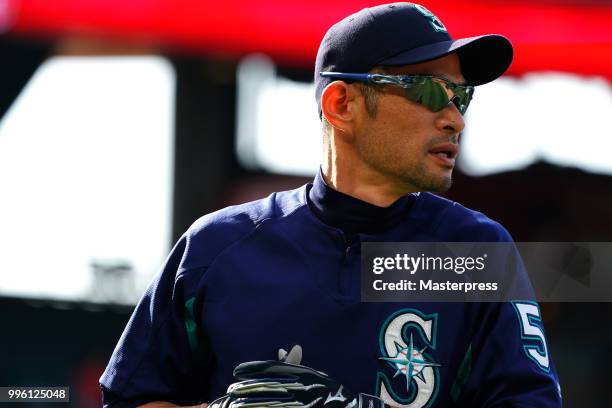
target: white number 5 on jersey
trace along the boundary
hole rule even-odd
[[[550,362],[545,338],[544,334],[542,321],[537,303],[533,302],[514,302],[512,303],[517,313],[521,331],[521,338],[531,344],[524,344],[523,348],[527,356],[535,362],[543,371],[550,372]]]

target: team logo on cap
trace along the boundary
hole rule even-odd
[[[428,18],[431,25],[434,29],[435,31],[440,32],[447,32],[446,28],[439,18],[438,18],[431,12],[423,6],[422,5],[414,4],[415,8],[422,14],[427,18]]]

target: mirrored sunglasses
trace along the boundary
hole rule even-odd
[[[389,75],[365,73],[366,74],[355,73],[321,72],[321,77],[328,77],[334,79],[340,79],[349,82],[361,82],[382,85],[392,85],[401,87],[405,90],[404,95],[408,100],[421,104],[433,112],[437,112],[448,106],[451,101],[454,104],[462,115],[465,114],[474,92],[473,86],[455,84],[442,78],[434,76],[410,75]]]

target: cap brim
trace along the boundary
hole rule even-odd
[[[513,50],[511,42],[501,35],[490,34],[480,36],[447,41],[430,44],[398,54],[380,61],[377,65],[406,65],[429,61],[456,52],[459,57],[462,73],[469,85],[481,85],[492,81],[501,76],[509,67],[513,58]]]

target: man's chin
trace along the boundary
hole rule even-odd
[[[427,179],[419,180],[420,181],[417,185],[420,191],[424,191],[434,193],[445,193],[451,188],[452,184],[452,177],[450,173],[447,177],[432,177]]]
[[[451,188],[452,184],[452,179],[449,179],[444,185],[440,185],[439,187],[434,190],[430,191],[432,192],[437,193],[444,193],[448,191]]]
[[[414,192],[418,191],[423,192],[440,193],[444,193],[449,190],[452,184],[452,170],[443,172],[437,171],[433,171],[429,172],[422,169],[418,171],[415,169],[411,169],[403,173],[395,172],[393,176],[396,182],[399,181],[403,187],[399,187],[406,192]]]

